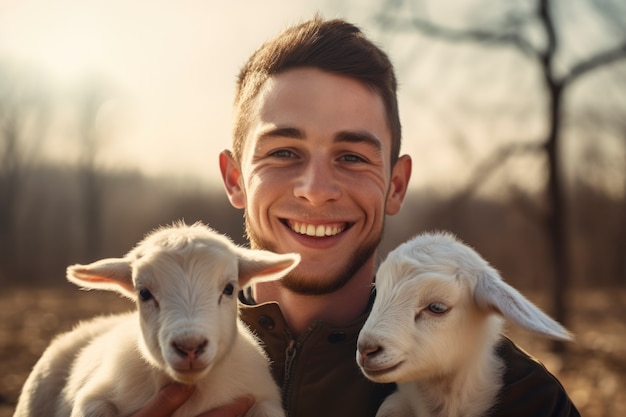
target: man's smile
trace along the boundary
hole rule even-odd
[[[345,223],[314,224],[290,220],[284,220],[290,229],[299,234],[314,237],[324,237],[337,235],[345,230],[349,226]]]

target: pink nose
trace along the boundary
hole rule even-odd
[[[383,351],[382,347],[376,344],[360,343],[358,344],[358,348],[361,358],[363,364],[369,357],[370,359],[377,355]]]
[[[188,358],[193,361],[196,357],[204,352],[208,344],[208,339],[204,339],[199,342],[189,341],[190,340],[175,341],[171,342],[175,352],[180,356],[184,358]]]

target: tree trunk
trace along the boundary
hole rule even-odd
[[[562,102],[562,86],[548,80],[548,119],[549,127],[545,145],[548,162],[548,173],[547,196],[548,200],[547,227],[553,258],[553,277],[552,284],[554,318],[566,326],[567,314],[566,298],[569,285],[569,266],[567,244],[567,214],[561,162],[559,158],[560,133]],[[559,352],[564,350],[564,344],[556,341],[552,349]]]

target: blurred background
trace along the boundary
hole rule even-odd
[[[178,219],[205,222],[244,245],[242,213],[230,207],[221,184],[216,155],[231,144],[231,103],[239,67],[261,43],[287,26],[309,18],[317,11],[327,18],[342,17],[356,24],[390,54],[399,78],[404,152],[413,156],[414,168],[410,192],[401,214],[388,219],[381,255],[421,230],[449,229],[473,246],[501,272],[504,278],[577,334],[574,345],[548,344],[512,327],[509,333],[559,377],[584,416],[626,416],[626,229],[626,3],[622,0],[374,0],[246,1],[0,0],[0,417],[11,415],[25,377],[54,335],[95,314],[131,310],[132,304],[112,294],[80,292],[64,280],[66,265],[124,255],[147,231]]]

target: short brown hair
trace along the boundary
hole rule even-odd
[[[235,159],[240,160],[249,126],[249,117],[254,101],[267,79],[290,68],[301,67],[312,67],[357,79],[374,90],[383,100],[392,140],[391,159],[392,167],[397,160],[400,152],[401,130],[396,92],[397,83],[392,63],[386,54],[366,37],[358,27],[339,19],[325,20],[316,15],[313,19],[287,29],[255,51],[241,70],[239,74],[234,105],[234,114],[233,151]]]

